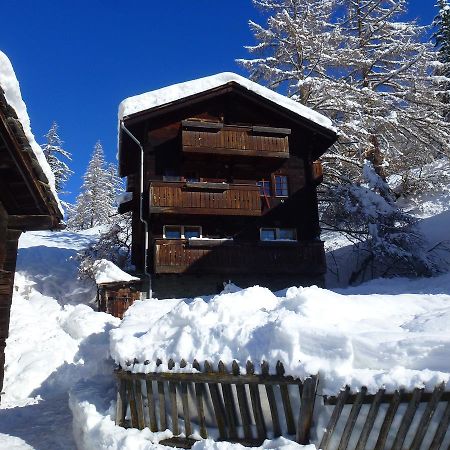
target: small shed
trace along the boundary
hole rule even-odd
[[[141,280],[125,272],[110,261],[103,259],[95,262],[93,267],[95,279],[97,286],[97,299],[98,311],[105,312],[122,319],[125,312],[136,300],[140,300],[142,296]]]

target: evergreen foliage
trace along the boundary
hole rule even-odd
[[[446,78],[443,85],[442,101],[446,104],[450,104],[450,5],[447,0],[438,0],[438,5],[439,11],[433,23],[436,28],[436,30],[433,36],[435,41],[435,45],[438,52],[440,65],[436,71],[437,74]],[[450,107],[447,107],[443,115],[449,123],[450,121]]]
[[[83,178],[83,183],[80,194],[78,195],[72,216],[68,220],[68,227],[78,230],[91,228],[95,226],[109,224],[116,213],[116,197],[121,186],[121,181],[118,177],[114,165],[106,166],[102,144],[98,141],[95,145],[93,154]]]
[[[55,176],[55,188],[58,194],[64,193],[62,190],[69,178],[73,173],[64,159],[71,161],[71,154],[63,148],[63,142],[58,133],[58,124],[54,121],[51,126],[45,137],[47,142],[41,146],[48,163]]]

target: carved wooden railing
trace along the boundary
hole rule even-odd
[[[210,273],[231,274],[235,273],[250,274],[254,273],[269,274],[322,274],[325,269],[325,259],[323,243],[319,241],[309,242],[272,242],[238,243],[234,241],[223,242],[213,240],[209,241],[156,239],[154,247],[154,272],[159,274],[168,273]]]
[[[261,203],[259,189],[257,185],[216,183],[205,183],[167,182],[153,181],[150,185],[150,212],[157,213],[197,214],[214,215],[234,215],[257,216],[261,215]]]
[[[289,158],[289,144],[288,139],[289,129],[264,127],[240,126],[236,126],[217,124],[212,124],[189,121],[183,121],[182,140],[183,151],[187,152],[221,154],[229,154],[255,157],[256,156],[264,157]]]

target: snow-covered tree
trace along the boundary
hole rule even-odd
[[[361,172],[364,160],[371,160],[377,172],[383,176],[428,162],[448,149],[450,131],[442,116],[443,106],[438,93],[442,80],[435,74],[436,54],[429,43],[424,40],[425,28],[412,21],[402,20],[406,7],[406,0],[312,0],[307,2],[300,0],[254,0],[255,4],[270,14],[265,27],[250,21],[257,44],[246,48],[256,57],[239,62],[249,70],[252,79],[265,81],[270,87],[279,89],[296,100],[331,117],[339,127],[340,141],[325,156],[325,165],[328,172],[327,179],[336,182],[352,180],[361,181]]]
[[[55,120],[45,136],[47,142],[41,146],[45,156],[55,176],[55,187],[58,194],[63,193],[62,190],[64,186],[73,172],[64,160],[71,161],[71,154],[63,148],[63,142],[58,133],[58,125]]]
[[[250,22],[257,44],[247,47],[254,58],[239,61],[249,72],[252,79],[265,82],[272,88],[280,90],[292,98],[332,118],[339,130],[339,141],[324,155],[325,181],[321,188],[323,218],[330,227],[344,231],[368,253],[363,261],[396,268],[400,259],[413,273],[426,273],[430,266],[420,249],[421,238],[414,228],[414,219],[398,208],[385,181],[392,175],[422,176],[421,167],[449,152],[450,130],[443,117],[444,106],[440,94],[443,79],[436,74],[437,54],[425,36],[426,28],[405,19],[406,0],[254,0],[255,5],[263,9],[268,17],[265,26]],[[366,179],[368,174],[379,177],[378,188]]]
[[[115,169],[113,170],[111,165],[107,167],[105,161],[103,149],[101,143],[97,142],[95,145],[93,154],[83,178],[83,183],[80,194],[78,195],[72,216],[68,220],[68,226],[73,229],[85,229],[92,228],[93,226],[109,224],[116,213],[116,198],[121,181],[117,177]]]
[[[131,223],[131,213],[113,215],[106,231],[100,235],[98,241],[78,254],[78,259],[80,260],[79,273],[82,278],[94,278],[93,267],[93,263],[97,260],[102,259],[106,259],[112,262],[123,270],[131,270],[131,232],[132,228]]]

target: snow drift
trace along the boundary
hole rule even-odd
[[[215,297],[165,301],[139,301],[129,310],[120,326],[111,331],[111,353],[117,364],[136,372],[147,372],[166,369],[169,358],[179,361],[208,360],[216,364],[221,360],[228,365],[235,358],[243,368],[248,358],[256,363],[266,360],[274,367],[277,360],[283,361],[287,374],[302,378],[312,374],[320,373],[320,384],[324,393],[334,396],[346,383],[356,390],[365,385],[373,393],[383,385],[390,391],[400,387],[408,389],[421,386],[431,389],[441,381],[448,382],[450,375],[450,361],[446,356],[450,351],[450,296],[446,294],[426,295],[415,294],[359,295],[333,292],[313,286],[306,288],[291,287],[282,295],[277,295],[265,288],[257,286],[246,289],[225,292]],[[163,366],[156,367],[157,358],[163,360]],[[136,359],[138,364],[127,366]],[[186,370],[196,371],[191,365]],[[446,282],[450,284],[450,278],[446,277]]]

